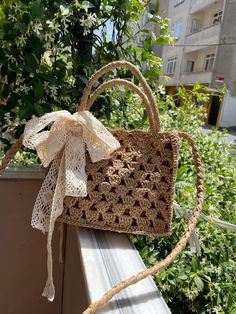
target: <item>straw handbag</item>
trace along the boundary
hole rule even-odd
[[[161,132],[158,110],[151,90],[141,73],[134,65],[125,61],[117,61],[109,64],[97,71],[88,82],[80,101],[79,111],[73,115],[65,111],[60,111],[47,114],[40,118],[34,118],[27,123],[24,134],[5,156],[0,169],[0,174],[22,144],[29,148],[36,148],[43,165],[49,169],[38,196],[33,211],[32,226],[48,233],[48,278],[43,295],[52,301],[55,293],[52,277],[52,266],[51,243],[55,221],[86,227],[121,232],[159,236],[171,235],[172,211],[176,170],[178,165],[179,145],[179,138],[187,140],[192,148],[193,159],[196,169],[196,206],[183,235],[172,252],[163,260],[154,266],[122,282],[111,289],[99,300],[90,306],[84,313],[93,313],[124,288],[168,266],[184,248],[197,223],[203,202],[203,181],[199,154],[195,142],[188,134],[176,131],[168,132]],[[139,130],[107,129],[89,113],[89,109],[100,93],[105,89],[115,85],[125,85],[138,94],[142,99],[149,117],[150,127],[148,131]],[[140,82],[142,89],[130,82],[122,79],[112,79],[102,84],[91,94],[93,84],[106,73],[118,67],[124,67],[129,69]],[[51,125],[50,131],[45,131],[45,127]]]

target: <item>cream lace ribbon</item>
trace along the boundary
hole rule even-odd
[[[48,300],[53,301],[55,294],[55,288],[53,282],[53,274],[52,251],[51,245],[55,222],[58,217],[63,213],[63,201],[65,196],[83,197],[87,195],[87,177],[85,171],[85,149],[89,152],[92,162],[110,158],[110,154],[121,146],[119,143],[97,119],[89,111],[82,111],[72,114],[64,110],[55,112],[48,113],[39,118],[35,117],[26,124],[23,142],[24,146],[31,149],[36,149],[39,157],[44,167],[48,167],[51,162],[50,168],[43,183],[36,200],[33,210],[31,225],[35,228],[40,229],[43,233],[48,232],[47,243],[47,268],[48,276],[45,288],[43,294]],[[48,125],[52,125],[49,131],[44,130]]]

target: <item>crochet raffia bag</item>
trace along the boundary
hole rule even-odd
[[[185,247],[189,238],[197,223],[203,202],[203,182],[200,158],[195,142],[188,134],[179,131],[161,132],[160,127],[159,113],[151,90],[141,73],[134,65],[125,61],[117,61],[106,65],[94,74],[88,82],[80,101],[79,111],[73,115],[66,111],[60,111],[47,114],[40,118],[35,117],[26,124],[24,133],[18,141],[7,153],[0,168],[0,175],[22,144],[29,148],[35,148],[44,166],[49,168],[45,179],[37,197],[32,216],[32,226],[48,233],[47,249],[48,253],[48,279],[43,293],[49,300],[53,300],[55,294],[52,275],[52,263],[51,242],[55,221],[86,227],[121,232],[159,236],[170,235],[176,170],[178,164],[179,146],[179,138],[187,140],[191,146],[196,172],[196,204],[191,217],[182,237],[173,250],[166,258],[152,267],[118,284],[102,296],[100,300],[90,305],[84,313],[92,313],[105,304],[116,294],[123,289],[168,266]],[[149,117],[150,127],[148,131],[139,130],[107,129],[88,111],[102,90],[115,85],[125,85],[138,94],[142,99]],[[142,90],[129,81],[121,79],[112,79],[102,84],[91,94],[93,84],[106,73],[118,67],[124,67],[129,69],[140,82]],[[45,131],[46,126],[51,126],[50,130]]]

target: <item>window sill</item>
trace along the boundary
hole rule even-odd
[[[179,6],[184,3],[184,0],[183,1],[177,4],[174,4],[174,8],[178,7]]]
[[[46,170],[40,165],[25,166],[17,165],[9,165],[5,170],[0,177],[0,181],[2,179],[42,179],[46,176],[45,175]]]

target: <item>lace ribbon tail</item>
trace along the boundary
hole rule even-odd
[[[53,279],[49,277],[48,277],[44,290],[42,294],[42,296],[46,297],[48,300],[52,302],[54,300],[55,294],[55,288],[53,283]],[[48,266],[50,261],[48,259]],[[49,259],[49,256],[48,257]]]
[[[60,216],[63,211],[63,202],[65,194],[65,153],[63,152],[61,159],[58,175],[55,192],[53,197],[52,208],[50,216],[49,229],[47,240],[47,271],[48,275],[46,285],[45,287],[42,295],[46,297],[49,301],[53,301],[54,299],[55,293],[55,289],[53,281],[53,269],[52,246],[52,238],[54,230],[55,223],[57,218]]]

